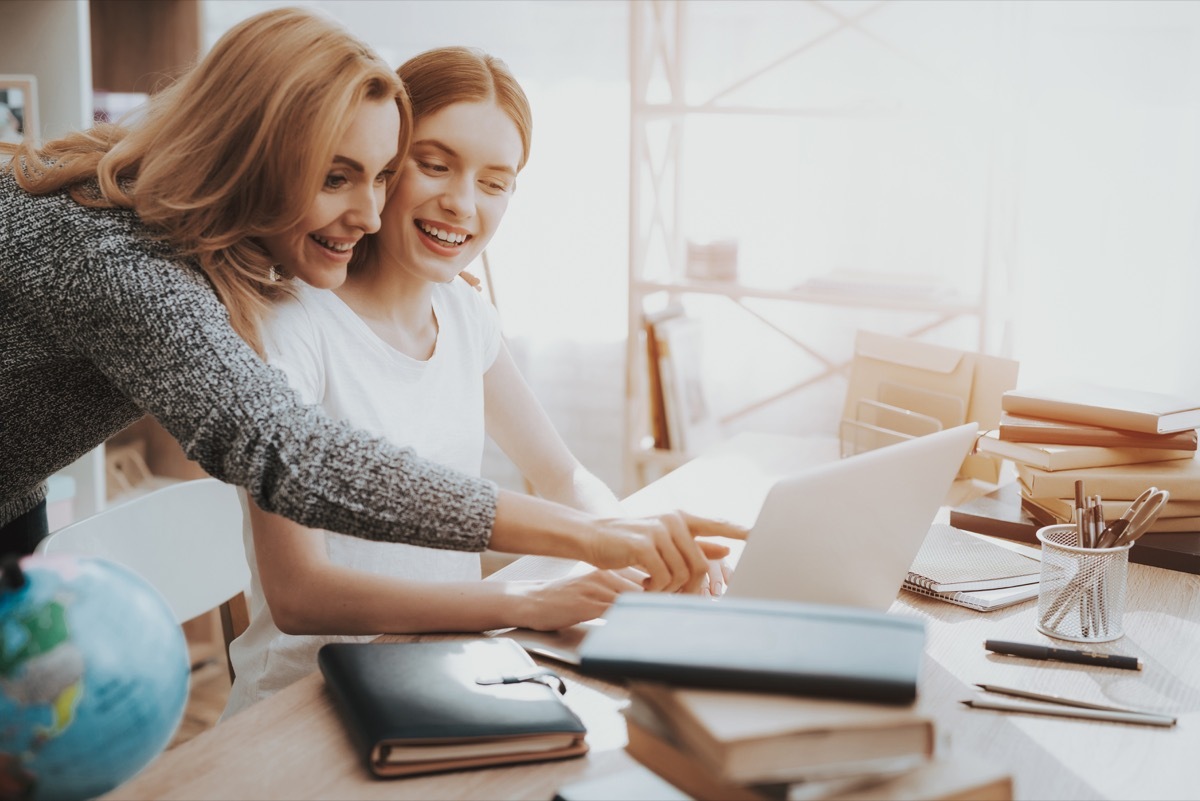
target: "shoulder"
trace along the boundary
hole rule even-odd
[[[175,291],[199,290],[211,295],[211,289],[194,264],[178,255],[171,247],[157,238],[132,210],[119,208],[91,208],[76,203],[66,191],[33,196],[22,189],[8,172],[0,174],[0,260],[10,273],[19,273],[29,282],[47,281],[60,288],[85,284],[88,292],[141,291],[158,284],[170,283]]]
[[[477,290],[469,285],[463,280],[457,277],[449,283],[437,285],[434,290],[435,296],[439,298],[445,307],[452,308],[467,317],[488,316],[494,313],[494,308],[484,293]]]
[[[321,320],[328,315],[325,295],[330,294],[323,290],[317,290],[297,280],[293,282],[287,295],[272,302],[262,324],[263,332],[268,344],[295,337],[302,337],[311,341],[319,338],[322,329]]]

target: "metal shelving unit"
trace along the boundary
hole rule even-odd
[[[626,358],[625,459],[626,490],[632,491],[648,481],[647,468],[666,471],[686,461],[692,454],[649,448],[649,397],[643,316],[646,311],[690,296],[723,298],[759,323],[766,336],[782,337],[817,365],[811,374],[798,376],[789,387],[746,403],[720,417],[726,427],[744,416],[814,384],[842,375],[849,362],[825,352],[819,344],[784,328],[760,310],[764,302],[836,309],[847,315],[873,311],[909,315],[913,323],[898,333],[918,338],[962,318],[973,318],[978,339],[961,346],[1003,352],[1008,346],[1006,303],[1012,276],[1017,156],[1011,129],[995,124],[995,109],[1004,109],[1007,98],[990,96],[966,101],[973,111],[988,110],[982,140],[986,140],[986,197],[981,202],[979,257],[971,270],[971,291],[925,295],[893,292],[850,292],[806,287],[804,282],[784,287],[688,278],[683,210],[686,201],[685,142],[688,127],[707,120],[738,118],[768,125],[780,120],[818,125],[825,121],[878,121],[933,114],[961,115],[961,108],[925,104],[915,109],[900,101],[767,105],[744,101],[741,95],[764,77],[809,57],[836,37],[851,35],[914,70],[923,70],[933,85],[945,78],[869,26],[886,14],[905,14],[904,6],[884,3],[848,8],[824,0],[768,5],[757,10],[769,14],[774,6],[806,6],[821,23],[795,32],[796,41],[776,54],[763,51],[759,64],[740,74],[723,74],[719,87],[710,78],[720,70],[707,69],[708,86],[696,87],[688,75],[698,62],[689,59],[690,15],[706,15],[722,4],[691,3],[686,0],[633,0],[630,5],[630,72],[631,88],[628,333]],[[992,9],[997,18],[989,34],[1009,50],[1019,25],[1019,9]],[[704,54],[719,59],[722,48],[708,47]]]

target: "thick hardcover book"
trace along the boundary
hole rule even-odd
[[[987,494],[973,499],[951,509],[949,519],[950,525],[960,529],[1040,546],[1035,534],[1042,525],[1022,508],[1019,486],[1015,482],[1006,484]]]
[[[1140,464],[1048,471],[1021,464],[1016,465],[1018,477],[1029,497],[1074,498],[1076,480],[1083,480],[1085,497],[1098,493],[1103,499],[1131,501],[1151,486],[1168,491],[1172,500],[1200,501],[1200,458]]]
[[[725,779],[740,784],[769,784],[862,775],[866,773],[894,772],[915,767],[932,756],[936,742],[933,720],[908,708],[880,704],[774,694],[676,687],[659,683],[636,682],[631,685],[631,704],[648,706],[668,728],[676,740]]]
[[[1123,448],[1182,450],[1196,451],[1200,442],[1196,428],[1168,434],[1144,434],[1105,427],[1080,424],[1042,418],[1018,416],[1005,413],[1000,418],[998,433],[1000,441]]]
[[[606,624],[587,635],[580,647],[580,670],[608,679],[643,679],[697,686],[768,691],[906,704],[915,698],[926,635],[921,620],[840,606],[737,598],[710,599],[698,596],[658,594],[621,594],[605,615]]]
[[[1014,389],[1004,392],[1001,399],[1002,411],[1015,415],[1052,419],[1151,434],[1163,434],[1194,429],[1200,426],[1200,400],[1138,390],[1105,386],[1075,381],[1028,389]]]
[[[587,752],[584,725],[564,703],[553,681],[536,681],[542,671],[515,641],[504,639],[475,639],[438,642],[388,643],[330,643],[320,649],[317,661],[343,720],[366,757],[370,770],[378,776],[391,777],[576,756]]]
[[[1025,543],[1040,545],[1035,533],[1043,526],[1058,523],[1057,519],[1041,522],[1022,506],[1023,500],[1019,485],[1014,482],[950,511],[950,521],[955,527]],[[1135,563],[1200,575],[1200,532],[1151,533],[1139,539],[1129,553],[1129,560]]]
[[[1146,531],[1147,533],[1200,531],[1200,513],[1182,511],[1186,509],[1194,509],[1199,503],[1192,501],[1179,501],[1177,508],[1172,509],[1172,502],[1168,501],[1162,512]],[[1024,508],[1034,517],[1047,525],[1060,524],[1070,522],[1074,519],[1074,499],[1044,498],[1027,497],[1023,496],[1021,500]],[[1130,501],[1101,501],[1105,520],[1114,520],[1122,516],[1130,505]]]
[[[786,784],[738,784],[725,779],[705,760],[689,751],[653,713],[631,705],[625,711],[628,738],[627,753],[699,801],[780,801],[784,799],[833,801],[903,799],[907,801],[1009,801],[1013,798],[1012,777],[983,759],[962,754],[925,760],[911,768],[824,779],[818,778]]]
[[[982,453],[987,453],[1049,471],[1166,461],[1176,459],[1192,459],[1195,455],[1195,450],[1153,448],[1105,447],[1014,442],[1000,439],[997,431],[990,431],[978,439],[976,449]]]
[[[631,766],[592,777],[573,781],[559,788],[552,801],[616,801],[620,799],[636,799],[640,801],[694,801],[692,797],[642,764],[635,763]]]
[[[627,731],[626,751],[629,755],[673,785],[699,801],[783,801],[788,798],[788,784],[756,785],[744,785],[724,779],[705,761],[687,751],[648,707],[630,705],[623,710]]]
[[[905,582],[938,593],[994,589],[1034,584],[1039,581],[1041,566],[1038,561],[945,524],[935,523],[931,527],[907,575]]]

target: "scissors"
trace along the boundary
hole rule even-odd
[[[1123,531],[1112,533],[1101,540],[1098,547],[1119,547],[1132,543],[1148,530],[1157,518],[1168,501],[1170,496],[1168,491],[1150,487],[1138,497],[1120,519],[1128,522]]]

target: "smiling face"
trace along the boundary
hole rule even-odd
[[[400,115],[394,99],[366,100],[361,103],[337,147],[321,188],[302,220],[289,230],[262,238],[262,243],[284,272],[318,288],[336,288],[345,281],[347,265],[357,242],[365,235],[379,230],[387,178],[392,174],[392,162],[396,158],[400,128]]]
[[[512,193],[523,151],[521,138],[515,123],[494,101],[454,103],[416,121],[412,145],[398,181],[398,188],[388,203],[385,224],[379,238],[381,251],[390,264],[389,269],[399,268],[423,280],[442,283],[450,281],[484,249],[502,220]]]

